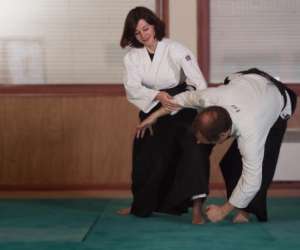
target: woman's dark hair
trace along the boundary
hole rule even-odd
[[[206,108],[199,113],[196,117],[192,125],[194,132],[195,133],[200,132],[202,136],[206,138],[209,142],[215,142],[219,140],[220,136],[220,134],[229,130],[232,126],[232,121],[230,115],[227,110],[222,107],[218,106],[211,106]]]
[[[165,37],[165,26],[164,22],[157,17],[154,13],[154,12],[149,9],[145,7],[136,7],[130,11],[127,16],[125,20],[123,32],[120,43],[120,47],[124,48],[128,46],[131,47],[140,48],[144,46],[144,45],[139,42],[136,38],[135,34],[136,30],[136,27],[139,21],[139,20],[143,19],[149,24],[154,26],[155,34],[155,38],[160,41]]]

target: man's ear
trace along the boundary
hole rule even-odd
[[[224,132],[221,132],[219,135],[219,140],[223,141],[227,139],[230,135],[230,130]]]
[[[227,137],[227,130],[226,132],[222,132],[219,134],[219,138],[222,138]]]

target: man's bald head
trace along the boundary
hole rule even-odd
[[[202,137],[203,137],[209,142],[218,142],[221,134],[231,130],[232,125],[232,121],[230,116],[227,110],[219,106],[211,106],[207,108],[206,108],[199,113],[196,117],[193,123],[193,128],[196,135],[200,133]]]

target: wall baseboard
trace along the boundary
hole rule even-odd
[[[44,191],[100,191],[108,190],[115,191],[130,191],[130,183],[121,183],[119,184],[110,184],[88,185],[57,185],[53,186],[41,185],[0,185],[0,191]],[[271,184],[271,189],[300,189],[300,181],[276,181]],[[225,190],[225,185],[222,183],[211,183],[210,188],[212,190]]]

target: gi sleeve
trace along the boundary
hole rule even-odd
[[[185,108],[193,108],[199,110],[212,105],[218,105],[221,96],[222,99],[222,89],[223,88],[220,87],[216,88],[207,88],[202,90],[188,91],[179,94],[175,96],[174,97],[174,101],[181,106]]]
[[[139,73],[138,70],[138,66],[131,60],[129,56],[125,56],[124,59],[124,64],[125,68],[124,73],[123,80],[126,92],[127,98],[130,102],[136,106],[141,110],[146,113],[148,113],[154,106],[158,104],[158,101],[154,100],[159,91],[151,89],[148,88],[142,85],[142,78]]]
[[[240,151],[242,159],[242,173],[240,178],[235,188],[232,193],[231,197],[229,198],[229,202],[234,206],[238,208],[244,208],[248,206],[255,196],[259,190],[261,186],[262,176],[262,166],[264,155],[264,147],[267,135],[266,132],[264,136],[260,137],[259,132],[258,134],[245,137],[241,136],[238,139],[238,147]]]
[[[187,108],[192,108],[197,109],[201,108],[205,106],[205,102],[204,93],[206,91],[201,90],[197,90],[195,91],[187,91],[174,96],[174,101],[179,105],[182,107]]]
[[[200,69],[197,61],[195,57],[191,51],[185,47],[178,43],[175,43],[175,45],[173,49],[176,59],[181,67],[186,77],[186,82],[189,89],[189,86],[195,90],[201,90],[206,88],[207,84]]]

